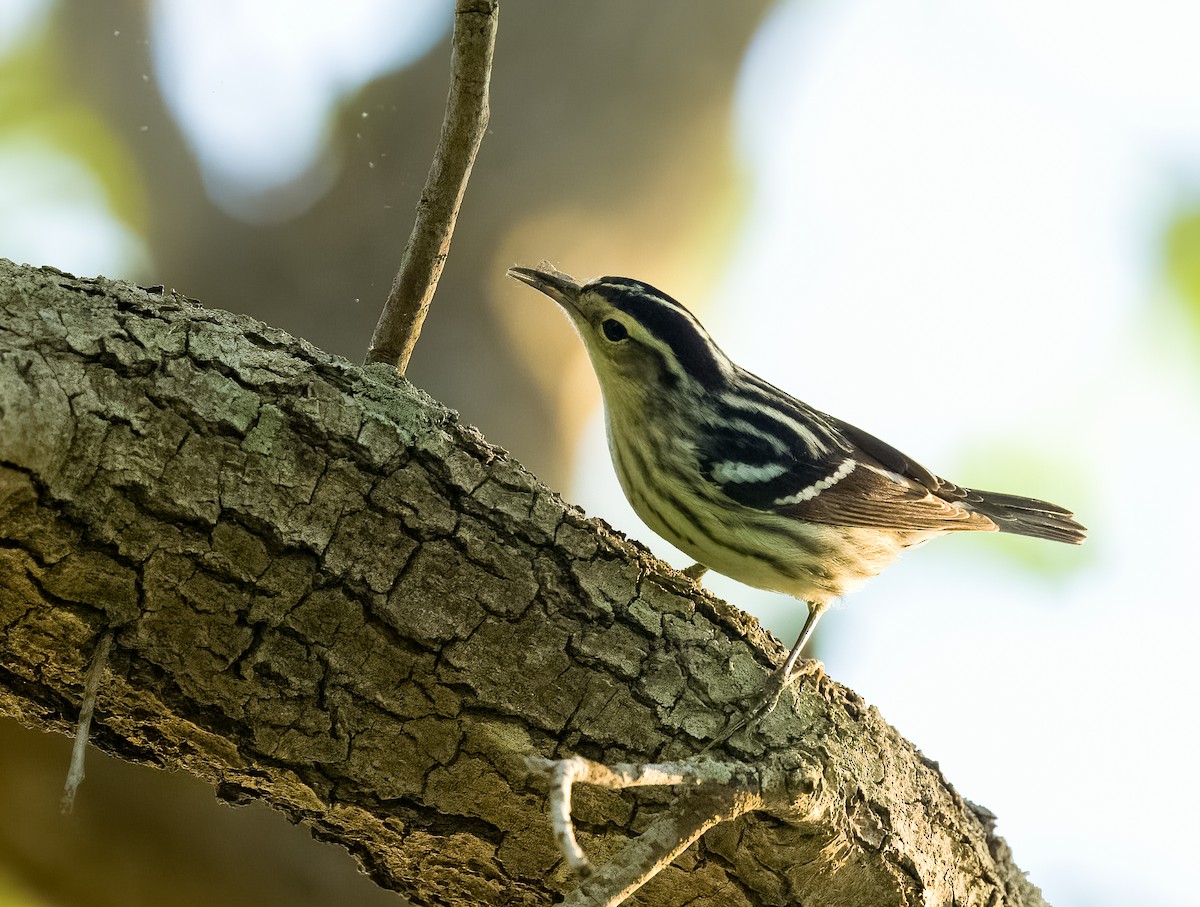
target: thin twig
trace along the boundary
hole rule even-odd
[[[706,831],[717,825],[737,818],[760,807],[761,799],[753,792],[714,785],[705,785],[685,793],[639,835],[617,852],[609,863],[597,869],[563,900],[562,907],[617,907],[670,864]]]
[[[76,793],[84,777],[84,761],[100,680],[107,664],[108,656],[114,632],[108,628],[100,637],[85,679],[85,687],[74,742],[71,761],[60,805],[60,809],[63,814],[69,814],[72,810]]]
[[[577,876],[584,879],[592,874],[592,866],[576,839],[571,818],[571,792],[573,783],[586,771],[586,760],[577,757],[556,761],[551,769],[550,808],[552,828],[558,847]]]
[[[451,84],[437,149],[417,209],[415,223],[404,251],[400,267],[372,337],[366,361],[392,363],[401,374],[405,373],[445,263],[459,208],[489,117],[488,94],[500,0],[456,0],[451,63]]]
[[[529,768],[550,780],[550,817],[556,843],[582,883],[563,903],[572,907],[612,907],[623,901],[676,858],[707,829],[764,806],[761,771],[747,764],[718,762],[705,757],[677,762],[638,764],[621,763],[608,766],[577,756],[556,760],[532,756],[525,759]],[[573,783],[586,783],[610,789],[646,786],[683,786],[689,788],[669,809],[603,867],[593,867],[576,840],[571,815],[571,790]]]

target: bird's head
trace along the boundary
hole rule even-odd
[[[648,284],[622,277],[602,277],[583,284],[543,262],[538,268],[512,267],[506,273],[551,297],[564,309],[582,338],[606,398],[639,396],[644,400],[660,397],[656,389],[686,387],[701,392],[715,390],[728,380],[733,367],[702,326],[684,306]]]

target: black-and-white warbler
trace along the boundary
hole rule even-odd
[[[636,513],[653,530],[699,563],[687,572],[696,579],[708,568],[755,587],[786,593],[807,602],[809,615],[776,684],[775,699],[790,680],[800,653],[829,602],[857,588],[908,549],[944,533],[965,530],[998,531],[1075,544],[1083,543],[1085,530],[1066,509],[1040,500],[963,488],[947,482],[873,435],[806,405],[730,361],[686,307],[643,281],[604,276],[583,284],[543,263],[539,268],[513,267],[507,274],[549,295],[564,309],[584,342],[603,394],[610,451],[621,486]]]

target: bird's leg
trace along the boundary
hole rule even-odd
[[[709,569],[706,565],[695,563],[680,572],[686,576],[694,582],[698,582]]]
[[[808,615],[799,635],[784,664],[772,673],[746,713],[741,716],[735,716],[721,733],[706,745],[703,752],[722,743],[734,734],[775,709],[784,691],[800,677],[821,666],[815,659],[810,665],[796,670],[796,665],[820,618],[829,605],[823,602],[808,602]]]
[[[829,604],[822,602],[807,602],[808,614],[797,640],[791,650],[785,664],[775,673],[783,677],[783,681],[771,707],[773,709],[782,691],[807,670],[796,671],[795,667],[820,618],[827,609]]]

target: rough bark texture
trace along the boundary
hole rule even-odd
[[[116,631],[93,725],[93,744],[124,759],[187,770],[215,783],[221,797],[262,799],[355,853],[376,881],[428,904],[549,904],[573,884],[551,840],[543,787],[528,775],[523,756],[581,754],[607,763],[690,757],[783,654],[752,620],[707,595],[630,543],[570,507],[449,412],[382,366],[358,368],[252,320],[204,308],[173,294],[0,262],[0,711],[34,727],[71,731],[91,650],[105,627]],[[641,904],[980,905],[1043,903],[989,827],[922,756],[852,692],[823,680],[807,683],[731,755],[746,761],[791,753],[817,770],[806,815],[758,814],[718,826],[633,898]],[[660,813],[670,799],[666,791],[610,792],[584,788],[575,797],[582,843],[597,864]]]

